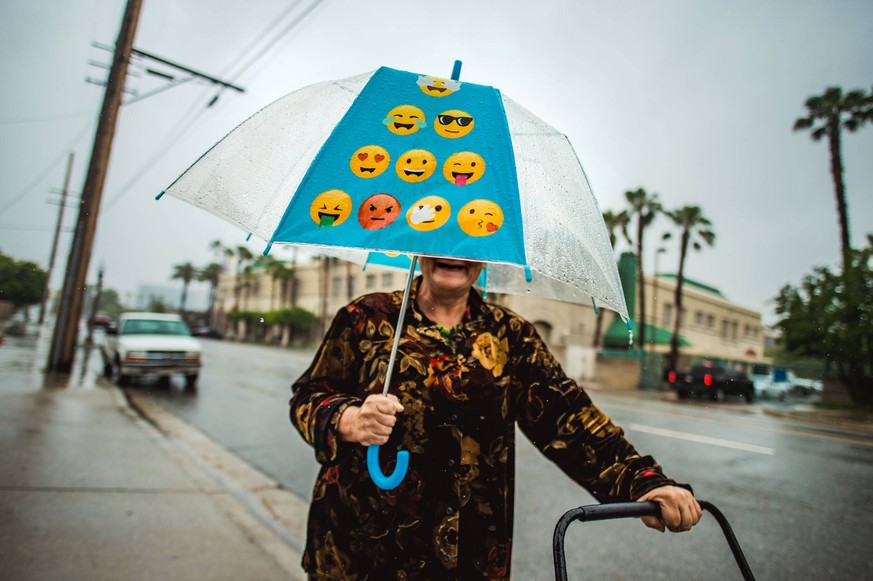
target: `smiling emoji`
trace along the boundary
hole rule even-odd
[[[451,212],[451,208],[447,200],[438,196],[426,196],[413,204],[407,212],[406,217],[409,226],[418,231],[432,231],[444,225],[450,217]]]
[[[451,138],[457,138],[465,136],[471,132],[474,126],[474,119],[467,112],[456,110],[447,110],[437,116],[437,120],[434,126],[435,131],[442,137]]]
[[[336,189],[325,191],[318,195],[312,203],[310,209],[310,215],[314,222],[321,227],[327,227],[336,226],[342,223],[350,216],[352,209],[352,201],[350,196],[346,192]]]
[[[462,231],[471,236],[487,236],[497,232],[502,225],[504,220],[502,209],[494,201],[482,199],[477,199],[469,202],[463,206],[458,214],[458,223]]]
[[[416,132],[420,129],[426,127],[426,116],[422,110],[412,105],[400,105],[391,110],[383,121],[383,124],[394,134],[403,136],[412,134]]]
[[[401,209],[401,205],[395,197],[386,193],[377,193],[367,198],[361,205],[358,211],[358,220],[363,227],[368,230],[377,230],[385,227],[389,225],[400,215]]]
[[[450,95],[460,90],[462,84],[458,81],[430,76],[420,76],[417,81],[418,87],[427,95],[435,97],[442,97]]]
[[[485,173],[485,162],[483,158],[477,154],[472,152],[459,152],[450,156],[443,165],[443,174],[446,179],[458,186],[464,186],[472,183],[478,180]]]
[[[404,181],[411,183],[418,183],[426,180],[434,173],[436,166],[436,160],[433,154],[427,150],[419,149],[415,149],[406,152],[398,157],[395,167],[397,175]]]
[[[367,179],[375,177],[383,173],[390,163],[390,157],[386,149],[376,145],[365,145],[357,150],[352,156],[350,160],[350,167],[353,174],[359,177]]]

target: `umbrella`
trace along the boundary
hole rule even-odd
[[[267,241],[265,255],[276,242],[317,247],[322,253],[363,263],[380,261],[381,253],[410,254],[409,275],[397,329],[401,329],[417,255],[487,261],[487,291],[523,294],[610,307],[627,321],[627,309],[606,227],[583,169],[567,137],[492,87],[459,81],[460,61],[456,61],[451,78],[447,79],[381,67],[374,72],[309,86],[284,96],[253,115],[215,145],[159,195],[168,194],[212,212]],[[399,452],[394,474],[386,479],[378,465],[378,446],[368,449],[368,466],[376,484],[389,489],[403,480],[409,453]],[[395,335],[383,393],[387,393],[401,332]]]

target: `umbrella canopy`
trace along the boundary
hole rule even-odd
[[[627,320],[627,309],[603,218],[575,152],[566,137],[492,87],[383,68],[371,73],[314,85],[286,95],[249,118],[205,154],[164,192],[217,214],[270,243],[310,244],[324,253],[365,263],[370,251],[463,258],[488,261],[487,290],[523,294],[610,307]]]

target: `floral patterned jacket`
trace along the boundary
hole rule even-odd
[[[405,480],[392,491],[379,490],[368,476],[365,447],[338,440],[338,419],[348,405],[360,405],[367,395],[381,392],[403,293],[378,293],[361,297],[338,312],[310,368],[295,382],[290,407],[291,421],[314,450],[321,468],[314,487],[303,566],[313,578],[361,580],[509,578],[513,520],[515,423],[542,453],[602,502],[635,500],[658,485],[673,484],[651,457],[641,457],[624,438],[622,430],[594,406],[584,390],[566,376],[530,323],[507,309],[487,303],[472,289],[463,321],[448,335],[419,311],[413,296],[421,278],[414,281],[390,390],[404,406],[388,443],[381,448],[383,470],[390,474],[398,448],[410,451],[410,466]]]

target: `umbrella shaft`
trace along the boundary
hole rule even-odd
[[[401,335],[413,279],[417,262],[417,255],[413,255],[411,262],[406,285],[401,305],[397,324],[395,330],[393,343],[387,368],[385,382],[383,386],[382,395],[387,395],[389,389]]]

